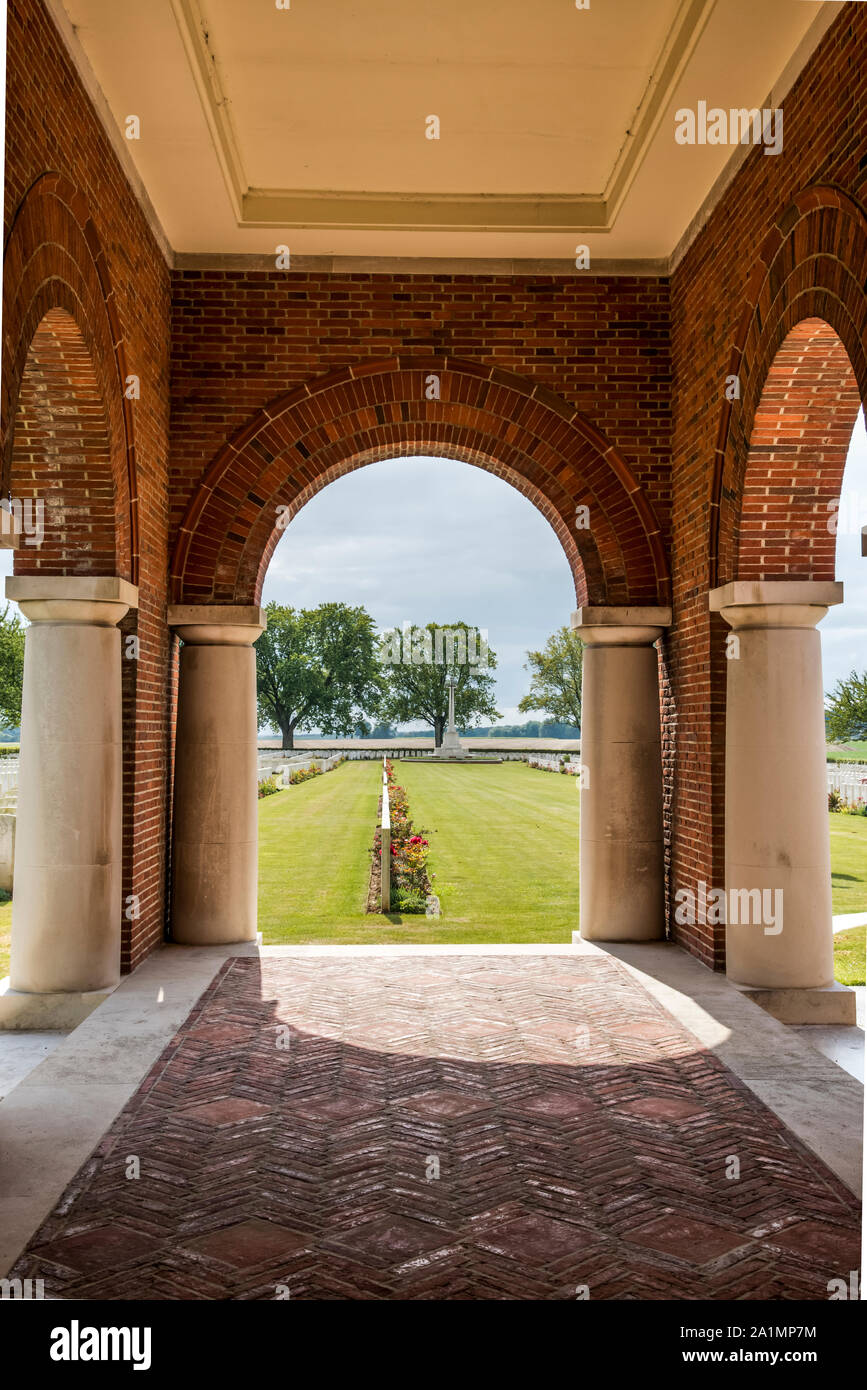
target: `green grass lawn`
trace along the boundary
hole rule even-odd
[[[867,911],[867,817],[851,815],[836,812],[829,815],[832,876],[832,895],[833,913],[838,914],[862,912]]]
[[[373,761],[349,761],[329,772],[259,801],[259,927],[267,943],[324,940],[362,940],[366,922],[388,924],[387,919],[365,917],[370,865],[369,849],[374,837],[382,765]]]
[[[567,941],[578,924],[578,793],[575,779],[531,769],[522,763],[440,766],[409,760],[396,764],[397,779],[406,787],[415,824],[431,832],[430,866],[443,911],[440,920],[411,915],[365,915],[381,765],[373,760],[343,763],[337,770],[259,801],[260,864],[259,924],[266,942],[426,942]],[[830,814],[834,913],[867,911],[867,818]],[[858,928],[835,939],[842,970],[864,976],[864,930]],[[0,903],[0,977],[7,974],[12,902]]]
[[[9,957],[11,929],[12,903],[11,898],[0,904],[0,980],[9,975]]]
[[[844,744],[827,745],[826,754],[828,761],[847,761],[867,759],[867,741],[848,741]]]
[[[837,982],[846,985],[863,985],[865,981],[865,956],[867,956],[867,925],[848,929],[837,933],[834,939],[834,972]]]
[[[395,764],[396,778],[405,786],[415,824],[431,832],[430,871],[435,875],[433,887],[441,902],[440,935],[430,938],[457,941],[568,942],[578,925],[578,848],[579,798],[576,778],[539,771],[519,762],[484,765],[437,765],[408,760]]]
[[[410,760],[396,764],[396,775],[406,788],[415,824],[430,831],[433,884],[443,906],[440,919],[408,914],[364,915],[381,764],[348,761],[334,772],[260,801],[260,891],[259,924],[266,942],[314,941],[379,942],[570,941],[578,913],[578,794],[575,779],[539,772],[517,762],[482,766],[432,765]]]

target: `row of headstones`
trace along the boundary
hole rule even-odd
[[[867,764],[828,763],[826,767],[827,785],[828,792],[836,790],[845,804],[853,806],[867,800]]]

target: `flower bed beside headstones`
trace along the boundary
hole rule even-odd
[[[427,869],[429,842],[425,832],[417,830],[412,823],[405,789],[396,782],[393,764],[386,758],[384,764],[387,780],[391,826],[391,902],[392,910],[408,914],[425,914],[433,894],[431,879]],[[368,905],[368,911],[380,912],[380,892],[382,865],[381,831],[377,829],[372,850],[373,868]]]
[[[339,757],[330,759],[323,766],[314,761],[310,765],[283,773],[278,770],[260,779],[258,785],[258,793],[259,799],[271,795],[289,785],[296,785],[305,782],[332,770],[347,760],[344,754]]]

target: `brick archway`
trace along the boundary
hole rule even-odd
[[[112,483],[110,432],[94,365],[76,321],[65,309],[52,309],[43,317],[33,337],[23,371],[12,432],[8,484],[12,496],[21,502],[24,531],[33,533],[38,516],[38,535],[25,534],[15,553],[15,574],[110,575],[117,573],[114,491]]]
[[[860,205],[837,188],[818,185],[802,191],[776,219],[753,266],[724,374],[738,379],[740,396],[721,408],[709,497],[709,587],[713,589],[736,580],[828,580],[834,577],[836,537],[828,525],[830,500],[839,496],[849,443],[860,403],[867,390],[867,216]],[[712,882],[726,881],[726,790],[725,759],[729,663],[726,659],[727,624],[714,613],[709,622]],[[725,927],[712,928],[715,963],[725,962]]]
[[[266,568],[286,521],[332,479],[381,458],[425,453],[462,459],[499,475],[533,501],[558,534],[572,568],[578,602],[616,605],[667,602],[670,589],[668,559],[658,519],[628,464],[599,431],[564,399],[524,378],[495,368],[451,358],[407,359],[368,363],[339,371],[277,398],[252,418],[216,455],[191,499],[177,537],[171,568],[172,595],[176,602],[248,603],[258,601]],[[576,507],[588,507],[589,528],[575,529]]]
[[[754,417],[743,483],[740,522],[737,537],[737,576],[742,579],[790,579],[833,580],[835,572],[836,535],[834,505],[839,498],[849,445],[862,398],[848,354],[838,334],[821,318],[809,318],[792,328],[775,354]]]
[[[31,186],[15,213],[4,249],[2,379],[0,402],[0,444],[3,494],[10,495],[13,466],[20,477],[23,450],[19,430],[16,461],[16,427],[26,423],[38,375],[49,373],[56,389],[76,397],[76,379],[80,387],[79,399],[73,399],[82,422],[102,416],[105,438],[88,438],[89,447],[106,453],[105,470],[114,496],[91,502],[91,516],[86,520],[79,509],[70,509],[59,549],[66,552],[66,561],[58,554],[52,570],[61,573],[115,573],[137,584],[139,563],[136,472],[132,403],[123,396],[127,372],[123,341],[106,258],[83,196],[65,176],[47,172]],[[79,475],[86,490],[87,449],[77,451]]]
[[[846,451],[860,400],[867,399],[867,218],[862,207],[836,188],[816,186],[803,191],[777,219],[753,268],[725,374],[739,379],[740,398],[723,404],[711,481],[709,544],[711,588],[738,578],[833,578],[834,538],[828,531],[826,501],[839,493]],[[809,472],[784,484],[772,476],[774,460],[794,463],[796,416],[809,410],[812,417],[799,440],[814,460]],[[767,498],[780,498],[776,515],[785,535],[775,537],[767,525]]]
[[[64,175],[47,171],[31,185],[13,214],[4,249],[2,373],[0,400],[0,467],[3,495],[26,500],[41,497],[45,503],[45,537],[39,547],[21,544],[15,552],[15,574],[118,577],[139,584],[138,494],[132,401],[124,396],[128,368],[117,304],[105,252],[84,196]],[[121,664],[124,777],[123,782],[122,897],[139,889],[141,855],[134,840],[140,738],[151,736],[140,728],[137,714],[140,661],[126,660]],[[134,962],[133,920],[123,919],[121,949],[124,967]],[[133,609],[122,621],[124,634],[138,633],[138,614]]]

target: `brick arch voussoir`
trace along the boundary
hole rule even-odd
[[[290,517],[320,488],[342,474],[381,458],[425,452],[462,459],[503,477],[534,503],[557,532],[578,581],[579,596],[585,586],[598,597],[605,579],[593,536],[585,541],[581,558],[570,525],[574,507],[569,495],[545,470],[537,469],[541,486],[529,476],[533,462],[512,445],[501,445],[489,431],[464,427],[457,430],[447,418],[432,420],[420,414],[411,419],[399,414],[393,423],[371,425],[358,410],[338,423],[334,438],[316,454],[311,453],[287,478],[285,455],[277,456],[255,483],[255,506],[259,513],[251,515],[243,504],[235,520],[243,525],[227,532],[217,560],[215,581],[222,586],[219,597],[251,600],[255,597],[263,552],[269,557],[281,532],[274,527],[279,507]],[[250,524],[249,535],[244,543],[242,526]],[[306,455],[309,435],[301,443]]]
[[[91,359],[107,419],[114,498],[117,573],[134,583],[138,582],[139,554],[138,504],[133,405],[124,395],[127,367],[123,336],[106,256],[83,194],[65,176],[50,171],[35,181],[21,201],[10,224],[4,249],[2,362],[3,380],[0,396],[0,449],[4,491],[8,485],[15,418],[22,379],[34,334],[48,311],[61,308],[74,319]]]
[[[841,190],[819,186],[804,190],[780,215],[766,238],[747,280],[741,317],[734,332],[725,373],[740,378],[740,399],[721,406],[710,489],[709,551],[709,587],[737,578],[740,522],[752,430],[764,387],[779,349],[798,324],[808,318],[821,318],[840,338],[853,369],[862,400],[867,399],[867,213]]]
[[[171,565],[171,585],[174,601],[250,601],[280,533],[273,534],[276,505],[296,506],[302,491],[307,498],[333,477],[378,458],[425,450],[462,458],[499,473],[535,501],[560,537],[576,577],[576,592],[598,603],[665,602],[670,592],[668,557],[658,519],[629,465],[612,444],[570,404],[546,388],[500,368],[444,357],[389,359],[339,370],[276,397],[240,428],[211,461],[190,501],[176,538]],[[573,534],[574,506],[585,500],[591,506],[592,536]],[[441,376],[441,397],[428,403],[424,385],[431,372]]]
[[[241,505],[235,519],[236,530],[227,529],[215,569],[216,597],[251,601],[256,595],[261,553],[270,554],[279,536],[273,521],[280,507],[291,517],[317,490],[341,474],[379,458],[425,452],[460,458],[501,476],[534,502],[558,534],[576,577],[576,592],[582,602],[591,594],[597,602],[605,601],[605,575],[597,544],[599,531],[606,532],[609,572],[620,574],[624,567],[617,536],[603,519],[596,527],[596,537],[583,532],[580,550],[570,529],[577,495],[561,486],[550,472],[513,443],[503,444],[486,420],[464,415],[459,429],[450,418],[450,406],[431,403],[425,411],[394,410],[391,423],[378,423],[370,412],[362,408],[332,422],[331,439],[318,438],[319,452],[314,452],[311,433],[296,441],[304,456],[287,478],[286,454],[279,439],[260,434],[254,446],[269,456],[269,467],[255,479],[252,490],[260,518],[251,517],[248,505]],[[579,498],[590,503],[593,515],[603,518],[602,501],[587,487]],[[252,455],[254,443],[246,444],[246,479],[254,478],[259,460]],[[522,440],[525,450],[540,442],[527,433]],[[243,544],[243,527],[253,521],[248,541]],[[624,593],[614,592],[612,601],[627,601]],[[223,502],[229,502],[228,494],[219,488]],[[289,433],[298,433],[298,424]]]
[[[464,445],[461,456],[471,462],[475,453],[487,459],[486,467],[497,473],[497,460],[510,467],[513,486],[523,477],[534,487],[534,497],[545,497],[569,526],[577,503],[586,500],[597,520],[593,530],[599,533],[598,550],[606,555],[610,575],[626,570],[622,551],[624,536],[634,547],[640,544],[640,515],[629,506],[616,534],[611,528],[606,508],[616,504],[603,501],[604,487],[611,489],[612,471],[598,455],[586,452],[582,460],[567,458],[569,440],[561,439],[562,450],[558,453],[556,435],[542,439],[514,402],[497,401],[490,411],[462,409],[458,419],[447,402],[430,402],[422,409],[415,394],[408,410],[406,401],[398,408],[392,406],[390,442],[391,453],[407,452],[401,446],[406,437],[420,452],[433,443],[439,446],[433,452],[443,452],[442,446],[457,441]],[[302,437],[297,444],[311,457],[321,447],[318,458],[307,457],[300,471],[305,480],[339,459],[334,443],[340,441],[341,457],[369,451],[373,441],[354,442],[359,428],[373,425],[373,416],[360,410],[331,422],[329,446],[319,432]],[[280,442],[274,437],[267,443],[270,452],[277,452]],[[571,478],[568,487],[561,480],[561,474]],[[509,421],[504,443],[503,420]],[[290,495],[279,499],[284,503],[292,502]],[[272,481],[280,483],[279,473]]]

